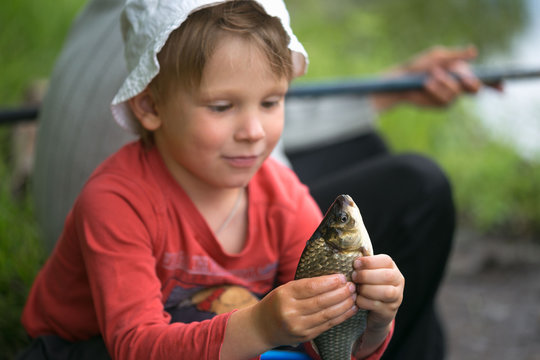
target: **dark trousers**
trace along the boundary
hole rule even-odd
[[[111,360],[102,337],[97,337],[87,340],[74,343],[69,342],[55,335],[41,336],[33,340],[30,346],[18,355],[17,360]]]
[[[311,193],[324,213],[338,194],[344,193],[352,196],[359,208],[376,252],[390,254],[405,277],[404,299],[396,317],[395,332],[383,359],[444,359],[444,339],[441,324],[437,317],[434,303],[436,294],[442,279],[451,248],[455,223],[455,212],[450,185],[446,177],[437,165],[427,158],[414,154],[398,155],[391,154],[382,139],[375,132],[337,144],[287,154],[296,172],[302,181],[309,186]]]

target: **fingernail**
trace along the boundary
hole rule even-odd
[[[345,283],[347,282],[347,280],[345,276],[346,275],[340,274],[338,274],[338,279],[339,277],[340,282]]]
[[[359,269],[362,267],[362,261],[360,259],[356,259],[354,262],[354,268]]]
[[[352,280],[356,282],[356,281],[358,277],[358,275],[356,271],[353,271],[351,275]]]
[[[356,293],[356,288],[355,284],[351,283],[348,284],[349,290],[350,292],[354,294]]]

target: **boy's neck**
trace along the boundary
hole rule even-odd
[[[244,247],[246,238],[247,230],[248,192],[246,188],[221,189],[219,192],[200,194],[201,193],[193,194],[187,193],[190,198],[201,215],[204,219],[225,252],[233,254],[239,253]]]

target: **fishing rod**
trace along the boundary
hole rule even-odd
[[[291,86],[287,94],[288,97],[302,97],[332,95],[355,94],[366,94],[388,92],[395,92],[415,90],[419,90],[423,88],[428,76],[427,74],[419,73],[420,74],[405,75],[397,77],[379,78],[361,78],[350,80],[346,80],[308,84],[300,84]],[[491,85],[510,80],[530,79],[540,77],[540,68],[526,69],[498,69],[476,68],[472,71],[480,81],[487,85]],[[454,78],[459,79],[459,75],[451,73]]]
[[[428,76],[427,74],[414,74],[390,78],[361,78],[336,81],[320,82],[316,82],[307,84],[298,84],[291,86],[287,94],[288,98],[299,97],[313,97],[333,95],[354,94],[358,95],[385,92],[394,92],[416,90],[422,89]],[[494,69],[474,68],[473,72],[477,78],[485,84],[496,84],[505,81],[538,78],[540,78],[540,68],[524,69]],[[39,106],[29,106],[20,108],[6,109],[0,109],[0,125],[11,124],[18,122],[35,120],[39,114]],[[456,74],[451,74],[455,77],[458,78]]]
[[[6,109],[0,109],[0,125],[10,124],[27,121],[31,121],[35,120],[38,116],[39,110],[38,106],[25,106],[25,107]]]

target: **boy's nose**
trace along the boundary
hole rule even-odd
[[[265,137],[265,131],[263,126],[262,121],[261,115],[254,112],[250,112],[242,117],[241,123],[236,134],[236,139],[239,141],[245,141],[254,142],[259,140]]]

